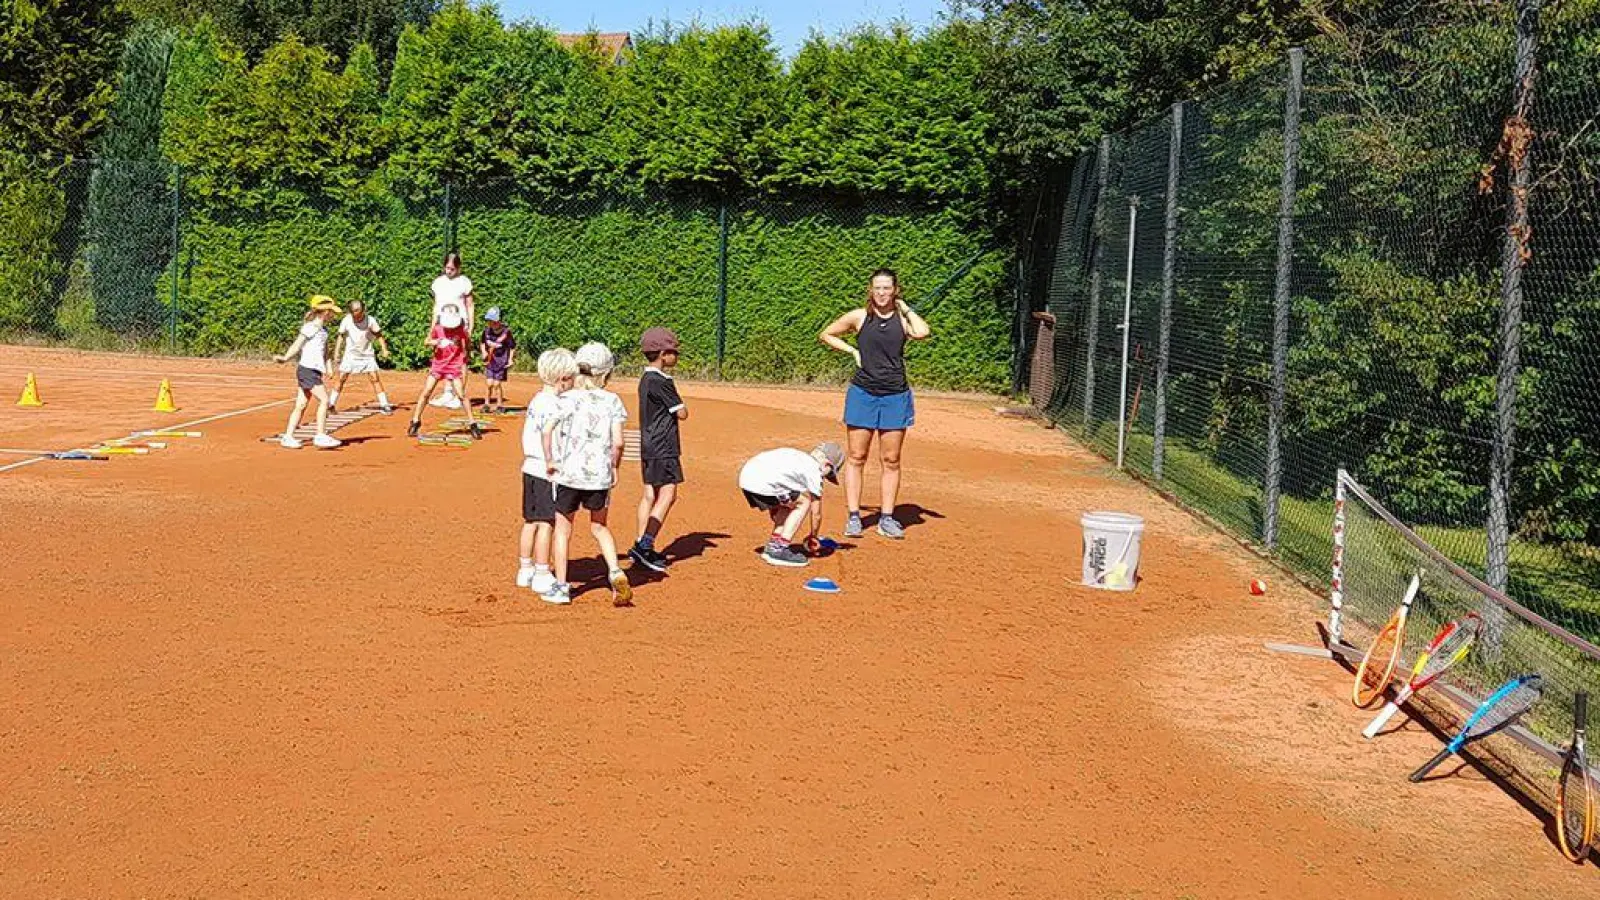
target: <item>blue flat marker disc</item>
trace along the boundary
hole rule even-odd
[[[804,588],[809,591],[821,593],[838,593],[842,590],[840,586],[831,579],[823,577],[818,577],[807,580],[804,585]]]

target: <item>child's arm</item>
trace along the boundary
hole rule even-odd
[[[385,335],[381,333],[375,338],[380,349],[381,358],[386,360],[390,358],[391,354]]]
[[[853,309],[838,318],[819,334],[819,341],[833,349],[850,354],[854,359],[858,368],[861,364],[859,351],[843,339],[844,336],[856,333],[859,329],[864,313],[864,309]]]
[[[557,418],[552,416],[545,423],[541,437],[543,454],[546,464],[546,477],[548,478],[554,475],[558,468],[554,459],[553,448],[553,435],[558,423]]]
[[[508,371],[513,368],[516,354],[516,348],[513,346],[508,352],[507,356],[506,367]]]
[[[612,441],[611,464],[613,471],[620,469],[624,447],[623,430],[623,424],[621,420],[613,420],[612,431]]]
[[[345,341],[345,332],[341,329],[337,335],[333,345],[333,352],[332,357],[336,359],[341,357],[341,355]]]
[[[908,338],[915,340],[922,340],[928,338],[931,333],[929,326],[911,307],[902,300],[897,300],[898,310],[902,318]]]
[[[273,357],[274,361],[278,363],[283,363],[294,357],[304,345],[306,339],[303,334],[298,334],[285,353]]]

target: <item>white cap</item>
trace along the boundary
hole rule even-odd
[[[574,355],[581,370],[586,370],[586,374],[597,376],[607,374],[613,369],[615,360],[613,354],[605,344],[597,342],[590,342],[580,347]]]

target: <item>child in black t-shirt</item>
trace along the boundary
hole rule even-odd
[[[639,383],[639,406],[641,421],[641,455],[644,489],[639,508],[639,536],[628,555],[638,564],[657,572],[665,572],[668,561],[653,545],[677,496],[677,486],[684,481],[680,458],[679,422],[688,418],[688,412],[670,374],[678,361],[679,345],[676,335],[666,328],[652,327],[641,337],[641,350],[649,363]]]

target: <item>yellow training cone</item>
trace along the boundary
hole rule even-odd
[[[39,396],[34,373],[28,373],[24,389],[20,398],[16,405],[20,407],[39,407],[44,405]]]
[[[157,412],[170,413],[178,410],[173,398],[170,384],[167,379],[163,379],[159,386],[158,395],[153,410]]]

